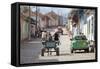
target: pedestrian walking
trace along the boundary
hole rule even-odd
[[[42,36],[41,37],[43,46],[44,45],[45,45],[46,40],[47,36],[47,32],[46,31],[42,31]]]
[[[87,39],[85,35],[83,35],[85,34],[80,32],[80,35],[83,40]]]
[[[46,41],[47,36],[47,32],[46,31],[42,31],[42,37],[41,37],[43,41]]]
[[[95,48],[95,42],[92,40],[91,39],[89,44],[90,46],[91,52],[94,52]]]
[[[35,36],[35,29],[32,25],[31,32],[31,38],[34,38]]]

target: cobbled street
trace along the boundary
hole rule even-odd
[[[58,46],[60,50],[60,55],[58,56],[57,57],[55,52],[52,53],[52,55],[48,55],[46,52],[44,56],[41,56],[41,49],[43,48],[42,44],[41,39],[38,38],[30,41],[25,41],[21,43],[20,54],[21,52],[20,57],[21,58],[20,61],[21,59],[20,63],[22,64],[27,63],[37,63],[46,62],[50,62],[65,61],[69,61],[84,60],[88,60],[95,59],[95,53],[82,53],[84,52],[78,53],[71,53],[70,43],[71,44],[69,33],[65,30],[67,29],[63,28],[63,32],[64,30],[63,34],[65,35],[60,35],[60,43],[62,43]],[[53,35],[54,31],[55,28],[51,29],[48,29],[48,31],[50,31]]]

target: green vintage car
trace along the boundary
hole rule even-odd
[[[75,36],[75,37],[71,39],[71,53],[73,53],[73,51],[78,50],[84,50],[85,52],[89,52],[89,47],[87,39],[85,35],[83,36]]]

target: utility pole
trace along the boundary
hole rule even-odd
[[[38,18],[39,28],[41,27],[40,24],[40,8],[38,6],[37,10],[38,16],[37,14]]]
[[[37,28],[37,5],[36,7],[36,30]]]
[[[31,16],[30,5],[29,7],[29,33],[28,38],[30,41],[31,37],[31,18],[30,20]]]
[[[60,24],[59,21],[59,10],[58,13],[58,26]]]
[[[37,13],[38,15],[37,10],[37,5],[36,8],[36,30],[35,34],[37,38],[37,30],[38,32],[37,27]]]

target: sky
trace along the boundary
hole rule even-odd
[[[58,14],[60,14],[58,15],[68,16],[68,13],[73,9],[69,8],[64,8],[52,7],[47,7],[39,6],[41,7],[37,7],[39,8],[41,13],[45,14],[51,11],[53,11]],[[32,11],[36,11],[37,10],[33,7],[32,6]]]

